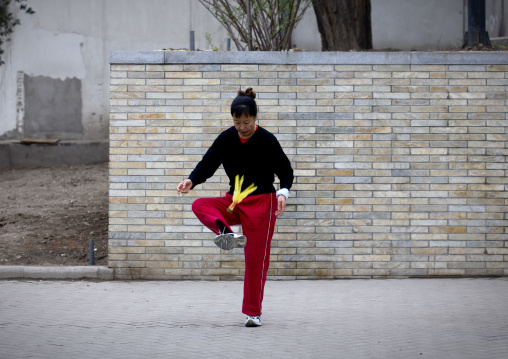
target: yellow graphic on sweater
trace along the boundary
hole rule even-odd
[[[258,187],[253,184],[249,186],[243,191],[241,191],[242,185],[244,180],[244,176],[243,175],[240,179],[238,174],[237,176],[236,174],[235,181],[235,187],[233,196],[233,200],[232,204],[228,207],[227,211],[231,213],[233,212],[234,207],[250,194],[256,190],[257,188]]]

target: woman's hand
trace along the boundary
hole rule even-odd
[[[192,187],[193,184],[191,180],[189,179],[187,179],[183,181],[176,187],[178,195],[188,193]]]
[[[286,204],[286,199],[284,195],[279,195],[277,199],[278,201],[278,207],[276,212],[275,213],[276,216],[280,216],[284,213]]]

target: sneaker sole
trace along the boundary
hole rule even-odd
[[[256,324],[253,320],[248,320],[245,324],[246,327],[257,327],[261,326],[261,322],[260,324]]]
[[[222,234],[215,239],[214,242],[217,246],[224,250],[231,250],[234,248],[244,248],[246,245],[246,238],[247,237],[243,236],[239,238],[235,238],[227,234]]]

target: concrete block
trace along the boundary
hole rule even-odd
[[[18,266],[0,266],[0,279],[32,279],[55,280],[91,279],[109,280],[113,280],[113,270],[109,268],[100,266],[86,266],[52,267],[40,267]]]
[[[108,161],[109,140],[98,140],[96,141],[62,141],[55,145],[47,145],[37,144],[23,145],[17,142],[9,141],[0,142],[0,168],[10,168],[33,167],[61,165],[69,165],[99,163]]]
[[[109,63],[112,64],[164,64],[164,52],[160,51],[151,51],[147,52],[137,51],[114,51],[109,53]]]
[[[24,277],[24,267],[20,266],[0,266],[0,279],[20,279]]]

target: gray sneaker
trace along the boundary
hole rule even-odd
[[[214,243],[219,247],[224,250],[231,250],[234,248],[244,248],[247,242],[247,238],[243,235],[236,234],[232,233],[228,233],[224,234],[220,234],[214,239]]]
[[[261,326],[261,321],[260,316],[250,316],[248,315],[245,322],[245,326],[248,327],[257,327]]]

